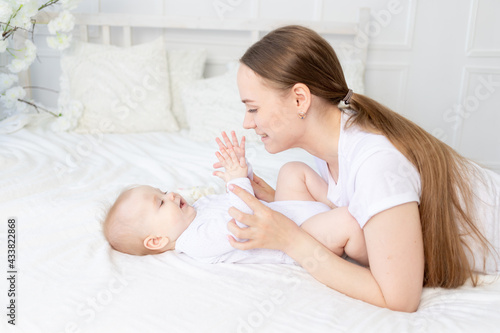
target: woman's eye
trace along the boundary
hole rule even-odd
[[[257,112],[257,109],[249,109],[248,112],[251,113]]]
[[[160,207],[163,205],[164,201],[165,200],[161,200]]]

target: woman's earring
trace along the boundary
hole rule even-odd
[[[306,117],[306,113],[304,112],[299,112],[298,115],[300,119],[304,119]]]

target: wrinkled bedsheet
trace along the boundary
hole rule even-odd
[[[214,265],[199,263],[183,255],[170,252],[155,256],[134,257],[112,251],[102,235],[100,225],[105,209],[125,186],[132,184],[150,184],[166,190],[199,186],[213,188],[216,193],[223,191],[222,181],[212,175],[216,142],[193,142],[185,133],[90,134],[56,133],[38,127],[0,136],[0,240],[3,271],[7,274],[7,218],[17,218],[16,237],[17,284],[16,289],[16,327],[7,324],[7,278],[0,279],[2,312],[1,332],[217,332],[480,332],[497,331],[500,324],[500,281],[494,276],[483,276],[484,285],[474,288],[469,284],[454,290],[425,288],[419,310],[411,314],[394,312],[351,299],[319,283],[298,266],[257,264],[245,265],[218,264]],[[260,143],[248,143],[247,156],[252,163],[255,172],[274,186],[280,165],[292,160],[301,160],[313,166],[311,157],[302,150],[294,150],[274,155],[268,154]]]

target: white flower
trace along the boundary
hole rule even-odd
[[[13,59],[12,62],[6,67],[13,73],[17,73],[24,70],[28,68],[30,64],[23,59]]]
[[[0,73],[0,93],[2,93],[9,88],[15,83],[18,81],[18,76],[11,74]]]
[[[66,10],[62,12],[55,18],[48,23],[48,29],[51,34],[55,34],[59,32],[69,32],[73,30],[75,24],[75,20],[74,16],[68,11]]]
[[[24,98],[26,94],[25,90],[21,87],[20,86],[16,86],[5,91],[5,93],[0,96],[0,99],[6,108],[9,109],[13,108],[17,106],[18,100]]]
[[[4,22],[6,23],[9,19],[13,12],[11,7],[6,1],[0,0],[0,22]]]
[[[6,40],[0,40],[0,53],[2,53],[6,51],[8,45],[8,41]]]
[[[72,37],[72,35],[57,33],[57,35],[55,36],[48,36],[46,40],[49,47],[55,49],[60,50],[60,51],[65,49],[69,47],[71,43]]]
[[[58,3],[62,5],[62,12],[48,24],[48,30],[55,35],[48,38],[47,43],[53,48],[63,50],[69,46],[72,38],[71,33],[75,24],[75,17],[68,11],[76,8],[80,0],[0,0],[0,31],[4,30],[13,36],[17,30],[25,30],[32,35],[35,22],[34,17],[39,12],[39,8],[45,8],[53,4]],[[53,113],[33,100],[26,100],[26,93],[22,87],[18,86],[18,76],[0,72],[0,113],[14,115],[29,113],[31,109],[29,105],[33,105],[38,109]],[[0,37],[0,55],[8,50],[7,58],[9,62],[3,66],[12,73],[17,73],[29,68],[36,58],[37,48],[31,39],[25,39],[24,45],[20,47],[17,42],[14,48],[10,38],[4,40]],[[57,125],[60,129],[67,130],[76,126],[83,113],[83,105],[78,102],[72,102],[67,104],[61,116],[57,117]]]
[[[59,111],[61,115],[56,119],[52,125],[52,129],[55,131],[65,131],[73,129],[78,125],[78,122],[82,115],[84,107],[82,103],[75,100],[73,100],[66,103],[61,107]]]
[[[36,57],[36,53],[37,49],[31,40],[25,40],[25,48],[20,51],[24,51],[21,55],[17,55],[7,67],[12,73],[17,73],[21,71],[25,70],[32,64]]]
[[[32,25],[31,19],[38,11],[38,4],[37,0],[27,0],[23,1],[18,1],[14,3],[15,5],[13,9],[14,13],[20,6],[21,8],[17,13],[11,20],[10,25],[20,27],[25,29],[29,29]]]
[[[27,39],[28,40],[25,40],[24,59],[29,62],[30,62],[30,65],[36,58],[36,56],[37,48],[31,40]]]
[[[84,107],[82,103],[79,101],[73,100],[68,103],[63,109],[61,113],[64,115],[78,120],[81,116],[82,116]]]
[[[72,122],[67,117],[61,116],[60,116],[52,123],[51,127],[53,131],[59,132],[66,131],[72,128]]]
[[[81,0],[61,0],[58,2],[62,5],[63,9],[67,10],[71,10],[76,9],[79,4]]]

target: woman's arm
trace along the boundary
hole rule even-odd
[[[416,310],[420,301],[422,291],[424,274],[424,253],[423,240],[418,206],[417,202],[410,202],[386,210],[372,217],[367,223],[364,228],[365,237],[371,271],[382,291],[386,300],[387,307],[396,310],[410,312]]]
[[[245,191],[234,185],[233,192],[246,202],[253,211],[254,215],[247,215],[231,207],[229,214],[250,227],[241,229],[232,220],[228,225],[229,230],[238,238],[249,239],[245,242],[237,242],[234,238],[229,237],[232,246],[239,249],[266,248],[282,250],[296,261],[318,280],[329,287],[356,299],[375,305],[399,311],[412,312],[417,309],[422,291],[424,261],[423,256],[423,246],[417,203],[408,203],[389,209],[374,216],[364,228],[365,237],[370,265],[370,269],[356,265],[337,256],[283,215],[265,206]],[[333,212],[328,218],[335,218]]]

